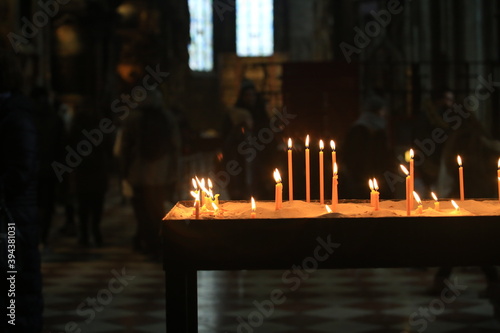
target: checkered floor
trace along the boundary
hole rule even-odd
[[[451,280],[459,285],[458,296],[444,299],[427,296],[424,291],[431,285],[434,269],[422,270],[393,269],[317,271],[292,282],[282,280],[282,271],[203,272],[199,272],[199,332],[278,333],[360,332],[373,333],[445,332],[454,333],[500,332],[500,323],[494,320],[492,307],[487,300],[478,297],[478,293],[485,288],[484,278],[478,269],[457,268]],[[102,332],[165,332],[163,272],[160,264],[132,251],[132,236],[134,225],[131,208],[109,199],[103,222],[103,232],[106,242],[104,248],[80,248],[75,238],[52,233],[52,247],[43,254],[44,293],[45,301],[45,332],[87,332],[97,333]],[[59,211],[54,227],[55,231],[61,225],[62,215]],[[276,296],[277,290],[283,292],[281,296]]]

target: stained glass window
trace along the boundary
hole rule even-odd
[[[274,50],[274,39],[273,0],[236,0],[236,7],[237,49],[237,55],[246,57],[255,56],[269,56],[273,54]]]
[[[189,0],[190,22],[190,30],[191,42],[189,46],[189,65],[192,70],[197,71],[213,71],[213,8],[212,6],[213,0]]]

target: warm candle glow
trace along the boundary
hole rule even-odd
[[[403,165],[400,165],[400,167],[403,172],[403,174],[404,172],[406,176],[409,176],[409,172],[407,168]]]
[[[373,180],[371,179],[369,179],[369,187],[372,192],[374,189]]]
[[[218,213],[219,208],[218,207],[214,202],[212,202],[212,206],[216,214],[217,213]]]
[[[457,156],[457,160],[459,167],[459,182],[460,196],[460,200],[463,201],[464,201],[464,177],[463,173],[462,160],[460,156],[460,155]]]
[[[278,169],[275,169],[274,174],[274,178],[276,182],[275,191],[275,209],[277,210],[281,209],[282,205],[282,188],[281,177]]]
[[[434,192],[431,192],[431,195],[434,200],[435,200],[434,207],[436,211],[439,211],[440,209],[440,205],[438,199],[438,198]]]
[[[419,205],[423,204],[422,203],[420,197],[417,192],[413,191],[413,196]]]
[[[325,205],[325,206],[327,213],[332,213],[332,212],[331,208],[327,205]]]
[[[324,145],[323,140],[320,140],[319,142],[319,146],[320,150],[324,150]]]
[[[276,183],[280,183],[281,181],[281,177],[278,169],[275,169],[274,173],[273,174],[274,178],[276,182]]]
[[[290,137],[288,140],[288,154],[287,152],[288,158],[288,174],[289,192],[289,201],[293,201],[293,170],[292,151],[292,140]]]
[[[331,140],[330,142],[330,146],[332,150],[332,151],[336,151],[336,146],[334,140]]]
[[[207,181],[209,190],[211,190],[213,186],[212,182],[210,178],[209,177]]]
[[[309,135],[306,136],[305,147],[305,163],[306,191],[306,202],[310,202],[310,160],[309,141]]]
[[[417,202],[418,205],[416,213],[418,214],[422,214],[422,203],[420,198],[418,194],[416,193],[418,192],[413,191],[413,196]]]
[[[196,200],[198,198],[198,194],[194,191],[191,191],[190,193]]]
[[[192,179],[192,184],[195,190],[199,189],[198,188],[198,185],[196,180],[193,178]]]
[[[370,205],[373,206],[374,206],[374,191],[373,180],[371,179],[369,179],[369,187],[371,191],[370,192]]]
[[[413,149],[410,149],[410,159],[414,159],[414,153]]]
[[[379,189],[378,183],[376,179],[374,177],[373,182],[373,186],[375,191],[378,191]]]
[[[255,201],[253,197],[251,197],[251,219],[255,219],[256,215],[256,205]]]
[[[334,162],[333,164],[333,168],[332,187],[332,210],[336,212],[337,211],[338,199],[338,166],[336,162]]]
[[[407,216],[410,216],[411,212],[411,207],[410,203],[412,199],[411,196],[410,187],[411,189],[410,178],[410,174],[408,170],[405,166],[401,164],[400,167],[403,172],[406,176],[406,204]]]
[[[451,200],[451,202],[456,211],[459,211],[460,209],[457,203],[453,200]]]

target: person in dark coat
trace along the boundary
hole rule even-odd
[[[33,116],[33,108],[28,99],[20,93],[22,81],[22,73],[14,55],[8,51],[0,49],[0,194],[5,200],[5,205],[12,215],[17,231],[21,233],[24,239],[16,239],[16,264],[22,265],[22,270],[15,274],[15,325],[9,324],[4,315],[0,325],[0,332],[42,332],[42,313],[43,309],[41,265],[38,248],[39,238],[39,226],[37,214],[37,141],[36,128]],[[6,283],[6,276],[3,272],[3,284],[4,288],[0,301],[4,314],[10,300],[7,296],[10,287]]]
[[[35,87],[31,93],[31,97],[36,107],[35,118],[35,122],[38,132],[38,148],[40,165],[38,176],[38,193],[39,219],[42,227],[41,236],[41,242],[46,248],[48,245],[48,240],[56,203],[56,189],[58,182],[57,177],[52,167],[52,162],[58,160],[62,160],[64,155],[64,143],[66,139],[63,120],[61,116],[54,110],[50,102],[50,97],[48,91],[42,87]]]
[[[261,145],[262,147],[254,150],[254,156],[242,152],[242,147],[249,148],[249,144],[245,145],[244,142],[251,142],[251,138],[259,137],[259,132],[270,127],[270,117],[266,109],[266,102],[251,81],[243,80],[238,99],[234,107],[230,109],[224,121],[222,130],[223,148],[223,158],[219,168],[225,170],[230,163],[237,162],[239,172],[231,177],[227,190],[232,200],[247,200],[252,196],[261,199],[272,200],[274,193],[274,186],[272,180],[273,171],[276,166],[276,151],[278,144],[275,137],[269,143]]]
[[[93,239],[93,244],[98,247],[103,246],[103,239],[100,226],[102,218],[106,191],[107,193],[109,173],[112,153],[112,139],[109,133],[104,133],[99,130],[99,125],[104,116],[90,104],[86,102],[78,108],[71,125],[70,134],[70,147],[77,147],[85,145],[89,150],[88,156],[83,156],[80,164],[75,168],[74,177],[74,183],[77,206],[77,212],[79,228],[78,237],[79,245],[86,247],[90,245],[89,230]],[[88,138],[92,136],[92,140]]]
[[[339,159],[339,171],[342,175],[342,187],[339,188],[341,192],[342,197],[350,199],[366,199],[369,194],[369,179],[376,178],[381,190],[381,196],[385,198],[393,197],[387,187],[380,186],[385,178],[384,175],[386,171],[393,171],[394,165],[389,163],[393,158],[389,146],[386,125],[386,117],[387,109],[385,101],[381,98],[377,96],[371,96],[366,101],[362,112],[350,129],[343,143],[340,148]]]

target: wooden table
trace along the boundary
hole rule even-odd
[[[264,270],[289,269],[294,265],[305,265],[312,268],[315,262],[318,269],[423,267],[446,266],[469,266],[500,265],[500,216],[450,216],[446,217],[331,218],[275,220],[271,219],[239,220],[164,220],[162,226],[166,296],[166,326],[169,333],[197,332],[198,321],[197,308],[197,270]]]

